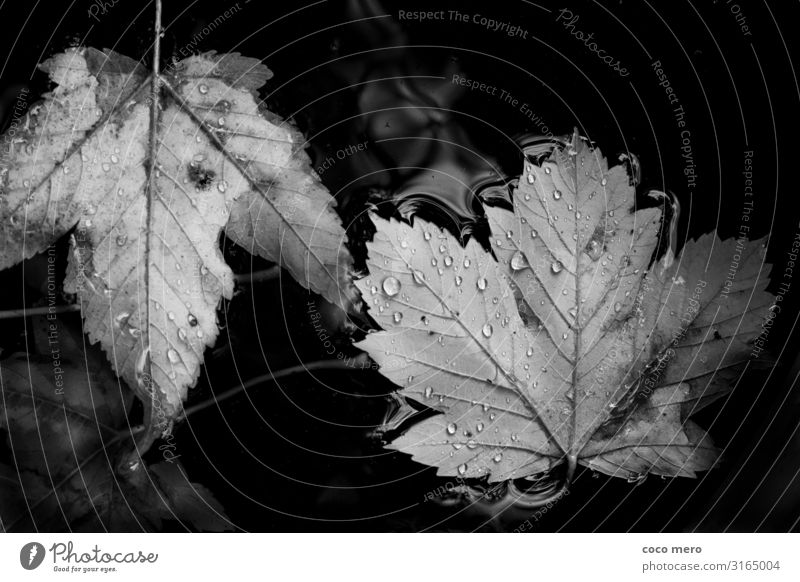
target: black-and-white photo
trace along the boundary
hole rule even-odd
[[[0,3],[0,239],[0,530],[12,534],[247,532],[348,533],[424,532],[677,534],[788,533],[800,531],[800,335],[800,226],[795,179],[800,91],[795,63],[798,3],[771,0],[597,1],[318,0],[303,2],[181,0]],[[27,535],[11,548],[23,568],[62,571],[118,562],[156,563],[144,548],[129,548],[131,559]],[[654,535],[625,557],[640,576],[671,570]],[[778,580],[778,558],[765,555],[739,573]],[[681,554],[702,547],[683,537]]]

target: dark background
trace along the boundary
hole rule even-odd
[[[743,211],[743,150],[754,150],[755,205],[751,237],[769,236],[768,259],[782,276],[789,244],[798,230],[796,178],[798,83],[790,58],[796,57],[797,3],[739,1],[752,36],[744,36],[726,2],[523,2],[386,2],[387,18],[376,18],[366,1],[279,2],[249,1],[205,36],[201,31],[234,3],[165,1],[162,67],[198,34],[197,51],[237,52],[263,60],[275,74],[261,94],[272,111],[295,120],[308,137],[315,167],[346,145],[368,141],[369,153],[345,160],[321,176],[338,200],[358,258],[363,259],[364,210],[369,200],[389,207],[419,174],[397,166],[437,164],[447,153],[414,136],[450,137],[493,161],[496,174],[512,177],[520,172],[519,140],[542,131],[518,109],[488,94],[453,91],[452,72],[505,89],[541,116],[555,135],[570,134],[574,127],[597,143],[611,160],[629,150],[642,162],[642,189],[670,190],[681,202],[679,242],[717,228],[723,237],[736,235]],[[531,512],[509,511],[490,523],[483,506],[425,502],[425,494],[447,482],[405,456],[384,449],[372,432],[390,410],[391,384],[374,371],[352,369],[299,374],[259,385],[236,398],[192,416],[178,431],[178,449],[191,478],[209,486],[239,528],[252,531],[323,531],[514,530]],[[728,397],[696,418],[726,450],[723,465],[696,480],[650,478],[639,486],[580,471],[569,495],[533,523],[533,531],[797,530],[800,513],[800,440],[796,434],[800,409],[794,381],[798,282],[794,282],[769,338],[779,363],[771,370],[747,373]],[[207,352],[205,371],[187,406],[269,371],[328,358],[310,324],[308,301],[314,301],[331,330],[337,326],[337,313],[285,277],[247,286],[221,310],[226,332],[216,348]],[[35,66],[49,55],[78,44],[111,49],[150,63],[152,5],[121,0],[89,19],[90,2],[17,2],[0,5],[0,117],[5,125],[22,86],[39,95],[48,85]],[[399,21],[397,10],[441,10],[480,14],[527,29],[527,39],[490,31],[474,23]],[[666,96],[650,64],[659,59],[685,111],[697,173],[696,187],[687,190],[679,133]],[[453,196],[424,199],[418,211],[450,227],[480,223],[480,207],[471,199],[460,207]],[[631,75],[621,79],[554,20],[563,6],[581,16],[575,28],[594,33],[598,44],[625,64]],[[36,304],[37,283],[17,268],[0,273],[0,309]],[[27,347],[21,319],[1,321],[3,354]],[[257,272],[269,265],[225,244],[226,258],[237,273]],[[460,165],[477,186],[479,160]],[[446,77],[437,81],[375,79],[410,75]],[[343,335],[336,338],[344,354],[358,355]],[[454,110],[438,119],[430,113],[429,105]]]

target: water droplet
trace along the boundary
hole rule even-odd
[[[400,323],[403,317],[403,314],[400,312],[394,312],[393,317],[393,321],[396,323]]]
[[[453,262],[453,258],[449,255],[444,258],[444,263],[446,267],[448,267],[452,266]]]
[[[554,188],[553,195],[554,200],[559,200],[562,198],[562,194],[560,190]]]
[[[191,313],[190,312],[187,316],[187,321],[190,326],[194,327],[198,325],[198,321],[195,315]]]
[[[530,172],[527,176],[527,180],[529,184],[533,184],[535,182],[535,178],[533,174],[531,173]]]
[[[601,183],[602,186],[606,186],[607,184],[607,178],[605,177],[603,177],[600,183]]]
[[[175,314],[171,311],[167,313],[167,316],[170,321],[174,321],[175,317]]]
[[[502,453],[497,453],[493,458],[493,460],[496,464],[497,463],[501,462],[502,458],[503,458]]]
[[[110,164],[106,163],[102,163],[101,167],[104,172],[108,172],[110,169]]]
[[[208,86],[204,84],[200,84],[198,87],[199,94],[200,93],[204,95],[207,94],[209,90]]]
[[[425,280],[425,276],[424,273],[418,270],[413,270],[415,271],[412,271],[413,278],[415,283],[419,285],[423,285]]]
[[[187,337],[186,331],[182,328],[179,328],[178,332],[178,336],[181,341],[186,341]]]
[[[450,435],[454,435],[456,433],[457,429],[457,425],[454,423],[449,423],[446,428],[446,432]]]
[[[478,422],[476,426],[476,432],[478,433],[482,432],[484,428],[484,424],[482,422]]]
[[[119,158],[116,154],[112,154],[110,157],[110,161],[114,164],[116,164],[119,162]]]
[[[483,326],[482,331],[483,335],[487,338],[491,337],[493,332],[493,328],[492,325],[487,323]]]
[[[455,282],[456,286],[461,286],[461,285],[463,281],[462,277],[457,275],[455,278]]]
[[[392,297],[398,294],[401,288],[400,282],[393,276],[389,276],[383,280],[382,285],[385,295]]]
[[[622,304],[620,302],[616,302],[614,305],[614,308],[615,312],[620,312],[622,308]]]
[[[544,172],[549,175],[551,172],[549,165],[544,167]]]
[[[471,262],[469,258],[465,258],[463,263],[464,267],[465,268],[469,268],[471,264]]]
[[[514,271],[518,271],[526,269],[530,266],[526,257],[520,250],[514,253],[511,259],[511,267]]]
[[[433,396],[433,389],[431,386],[428,386],[425,388],[424,395],[427,400]]]
[[[467,465],[465,464],[461,464],[460,466],[459,464],[458,471],[459,475],[463,475],[466,474],[467,470]]]
[[[115,322],[119,328],[120,327],[124,326],[128,321],[131,315],[129,312],[123,311],[118,314],[115,318]]]
[[[603,248],[599,241],[593,239],[588,242],[586,249],[585,248],[586,252],[593,261],[597,260],[601,257],[603,252]]]
[[[568,333],[564,332],[563,334],[562,332],[562,339],[565,340],[568,338]]]
[[[560,273],[563,269],[563,265],[559,260],[555,260],[551,265],[551,271],[555,274],[556,274]]]
[[[534,239],[538,237],[538,233],[535,229],[531,229],[530,235],[532,239]]]
[[[180,361],[180,357],[177,351],[171,348],[167,350],[167,356],[169,361],[174,364],[179,362]]]
[[[217,188],[219,192],[224,193],[227,189],[228,183],[224,180],[223,180],[218,183]]]
[[[120,234],[120,235],[116,237],[116,244],[121,247],[125,245],[127,241],[127,235],[123,234]]]
[[[478,289],[482,291],[486,290],[488,283],[486,279],[482,277],[478,279],[476,284]]]

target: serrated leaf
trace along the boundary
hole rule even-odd
[[[272,74],[255,59],[211,53],[190,57],[159,78],[157,119],[152,119],[151,77],[132,60],[107,50],[72,49],[42,64],[56,86],[26,117],[0,170],[0,220],[4,226],[4,247],[0,256],[1,269],[41,251],[75,226],[65,290],[79,295],[85,327],[92,342],[100,343],[117,373],[163,416],[154,430],[163,430],[178,413],[189,388],[197,382],[205,348],[213,345],[219,333],[215,312],[221,299],[233,296],[233,276],[217,245],[223,229],[239,244],[285,266],[300,283],[348,309],[358,297],[350,281],[350,259],[342,226],[332,208],[334,202],[311,172],[298,131],[275,116],[262,111],[253,92]]]
[[[357,282],[374,317],[385,331],[371,334],[360,344],[381,366],[381,373],[404,388],[399,393],[443,413],[417,424],[389,445],[439,469],[439,475],[486,476],[492,481],[525,476],[546,470],[566,459],[571,468],[580,463],[612,475],[635,478],[647,473],[691,476],[712,466],[717,454],[707,434],[688,419],[690,414],[724,393],[746,363],[772,296],[765,291],[769,269],[763,265],[763,242],[721,241],[711,234],[686,245],[681,257],[653,262],[661,226],[659,208],[637,208],[634,189],[623,166],[609,168],[601,153],[576,136],[538,165],[527,161],[514,194],[514,213],[498,208],[485,208],[492,232],[490,243],[496,260],[472,240],[462,249],[452,236],[419,219],[414,227],[373,217],[378,234],[368,246],[370,278]],[[727,277],[733,261],[737,268],[734,284]]]

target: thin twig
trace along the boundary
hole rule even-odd
[[[243,284],[252,284],[252,283],[268,281],[276,279],[280,276],[280,267],[274,266],[269,268],[249,273],[235,274],[234,277],[237,282]]]
[[[266,374],[253,378],[226,391],[219,395],[213,395],[211,398],[183,410],[185,411],[175,420],[180,421],[193,414],[229,399],[247,389],[265,382],[272,381],[297,373],[314,370],[325,369],[335,370],[354,369],[345,360],[321,360],[279,370],[273,373]]]
[[[50,307],[27,308],[8,310],[0,312],[0,320],[5,319],[11,319],[15,318],[50,314],[53,313],[67,313],[80,311],[80,305],[76,304],[69,304]]]

